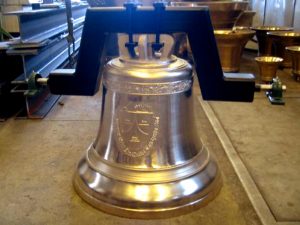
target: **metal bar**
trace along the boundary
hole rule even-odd
[[[267,1],[269,0],[265,0],[264,8],[263,17],[263,25],[267,24],[266,23],[266,14],[267,10],[266,12],[267,8]]]
[[[24,108],[17,114],[16,118],[19,119],[27,118],[32,119],[43,119],[52,108],[61,96],[50,94],[49,89],[46,88],[37,98],[35,98],[24,96]]]
[[[272,84],[256,84],[255,86],[257,90],[262,91],[267,91],[272,90],[273,87]],[[282,90],[285,91],[287,90],[287,86],[286,85],[282,85]]]
[[[11,44],[9,49],[7,50],[7,54],[12,55],[20,55],[23,60],[23,74],[11,82],[16,85],[11,91],[11,93],[19,93],[15,96],[22,96],[24,103],[23,102],[24,107],[23,114],[18,116],[30,118],[43,118],[60,96],[51,94],[47,85],[47,77],[51,71],[56,69],[63,65],[68,60],[68,43],[66,34],[68,31],[66,12],[66,8],[61,8],[57,9],[35,10],[27,12],[21,12],[9,13],[18,16],[21,35],[20,41],[15,43]],[[72,9],[74,17],[74,49],[77,50],[80,45],[81,37],[87,4],[83,5],[73,5]],[[39,80],[40,87],[37,91],[29,96],[26,95],[29,93],[28,77],[26,77],[34,71],[42,76]]]
[[[296,11],[295,13],[296,10],[297,0],[295,0],[294,3],[293,7],[292,16],[291,27],[295,26],[294,25],[295,19],[295,15]]]
[[[275,26],[273,25],[280,26],[293,26],[292,21],[293,23],[293,13],[295,4],[295,0],[267,0],[266,5],[265,15],[265,19],[264,24],[266,25],[270,25]]]
[[[49,38],[59,34],[67,30],[67,19],[65,13],[66,8],[60,8],[58,9],[36,10],[28,12],[24,11],[9,13],[10,15],[14,15],[18,16],[19,20],[20,32],[20,38],[22,43],[39,43]],[[87,5],[83,4],[83,5],[72,6],[74,21],[74,26],[79,26],[84,22],[86,9],[87,9]]]
[[[24,60],[24,74],[20,75],[16,80],[17,81],[24,80],[28,77],[23,75],[30,74],[34,71],[45,77],[49,75],[51,71],[55,69],[65,61],[68,59],[68,41],[64,38],[62,39],[58,39],[50,45],[38,50],[38,53],[35,55],[25,55],[23,56]],[[74,31],[75,42],[75,46],[76,50],[79,48],[80,44],[82,31],[82,27],[81,27]],[[27,54],[27,50],[15,50],[11,50],[7,53],[12,54],[22,54],[23,51]]]
[[[38,84],[43,86],[47,86],[48,78],[38,78],[37,81]]]
[[[252,8],[251,6],[251,10],[255,11],[256,13],[253,20],[253,26],[260,26],[264,24],[265,18],[266,0],[252,0],[251,2]]]
[[[68,48],[66,48],[53,58],[48,61],[46,60],[48,63],[46,64],[38,70],[36,71],[44,77],[48,76],[52,70],[53,71],[55,69],[65,61],[66,61],[69,56],[68,53]],[[81,29],[79,33],[78,31],[74,33],[75,41],[75,50],[77,50],[78,49],[80,45],[81,37],[82,30]]]
[[[28,105],[28,108],[27,117],[33,119],[40,119],[44,118],[47,114],[52,108],[58,100],[60,97],[61,96],[51,94],[48,88],[46,89],[45,89],[39,98],[35,99],[34,99],[27,97],[26,96],[26,101]]]
[[[72,14],[72,7],[71,0],[65,0],[66,8],[67,21],[68,29],[68,39],[67,37],[69,44],[73,44],[75,40],[74,41],[73,31],[74,27],[73,26],[73,19],[74,21]]]
[[[235,81],[244,82],[255,81],[255,76],[253,74],[249,73],[224,73],[224,80],[226,81],[230,81],[237,82]]]
[[[74,23],[73,25],[74,20],[72,16],[72,5],[71,0],[65,0],[66,10],[67,21],[68,29],[68,34],[67,38],[68,44],[68,51],[69,63],[72,65],[76,64],[75,63],[74,56],[72,55],[75,51],[75,46],[74,29]],[[70,51],[73,50],[73,52]]]
[[[294,12],[294,19],[293,26],[295,30],[300,30],[300,0],[296,0],[296,2]]]

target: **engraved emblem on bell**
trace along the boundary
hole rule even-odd
[[[135,48],[130,50],[125,45],[130,41],[128,35],[122,34],[118,38],[120,57],[111,60],[105,66],[102,80],[103,88],[102,107],[99,131],[95,141],[89,148],[86,155],[79,163],[74,179],[74,186],[80,196],[95,207],[108,213],[131,218],[142,218],[146,219],[170,217],[189,212],[204,205],[215,197],[221,188],[221,178],[218,165],[202,143],[195,126],[192,89],[193,79],[193,73],[192,66],[186,61],[171,54],[174,40],[170,35],[160,35],[160,41],[164,43],[159,51],[153,51],[151,43],[156,41],[155,35],[135,35],[131,38],[138,44]]]
[[[153,147],[153,145],[157,138],[159,126],[159,117],[155,115],[151,106],[146,104],[140,103],[130,103],[118,110],[116,117],[117,133],[117,140],[119,149],[127,155],[131,157],[140,157],[146,155]]]

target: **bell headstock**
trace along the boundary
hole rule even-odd
[[[154,3],[154,7],[138,7],[133,4],[127,4],[123,7],[89,8],[87,11],[76,70],[71,73],[54,73],[50,74],[48,82],[51,92],[55,94],[76,95],[94,95],[98,90],[99,82],[104,64],[105,48],[105,40],[108,33],[128,33],[130,42],[126,43],[128,49],[134,48],[135,42],[130,38],[134,34],[156,34],[156,39],[152,47],[158,49],[162,44],[159,38],[160,34],[170,34],[179,32],[183,32],[187,34],[193,56],[195,69],[200,85],[203,99],[208,100],[241,101],[248,102],[253,101],[255,87],[255,83],[253,77],[247,77],[224,75],[222,70],[212,26],[208,7],[195,7],[191,8],[183,7],[172,7],[166,6],[162,3]]]

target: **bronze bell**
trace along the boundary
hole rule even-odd
[[[171,54],[174,40],[170,35],[160,35],[161,42],[165,43],[161,52],[154,51],[151,46],[155,39],[155,35],[134,35],[134,40],[139,44],[132,56],[124,46],[128,39],[128,35],[119,35],[120,56],[108,62],[105,66],[102,81],[103,90],[102,107],[99,131],[95,141],[91,144],[86,153],[79,163],[74,179],[74,185],[79,195],[93,206],[106,212],[120,216],[132,218],[163,218],[183,214],[203,205],[215,197],[221,186],[221,178],[219,169],[217,164],[199,138],[195,126],[192,94],[193,76],[192,66],[186,61]]]

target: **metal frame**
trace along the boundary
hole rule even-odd
[[[15,12],[7,13],[7,15],[14,15],[18,16],[20,31],[20,35],[21,43],[41,43],[49,38],[59,34],[67,30],[68,26],[67,25],[66,8],[59,8],[57,9],[45,9],[28,11],[19,11]],[[74,23],[74,27],[82,25],[84,21],[87,4],[80,5],[74,6],[72,8]]]
[[[20,23],[19,23],[21,34],[20,39],[14,43],[10,44],[10,48],[7,50],[7,54],[12,55],[20,55],[23,61],[23,73],[11,82],[16,86],[10,91],[13,93],[18,93],[23,95],[24,103],[24,110],[18,114],[18,117],[37,118],[43,118],[48,112],[59,98],[61,96],[51,94],[48,87],[44,87],[39,90],[33,95],[27,95],[29,87],[28,83],[30,79],[30,75],[34,72],[45,78],[50,74],[50,72],[64,65],[67,59],[74,56],[80,45],[87,4],[82,5],[73,5],[72,8],[74,19],[74,38],[75,44],[73,47],[73,53],[71,50],[67,39],[68,31],[66,11],[66,8],[26,11],[14,12],[9,14],[18,16]]]
[[[48,82],[51,92],[55,94],[76,95],[94,95],[98,89],[101,77],[103,66],[104,49],[107,33],[156,34],[170,34],[178,32],[183,32],[187,34],[190,44],[194,59],[195,68],[201,87],[202,96],[206,100],[242,101],[249,102],[253,101],[255,85],[253,77],[250,79],[240,77],[236,80],[225,81],[219,57],[210,17],[209,11],[207,7],[195,7],[191,8],[179,7],[170,7],[166,6],[162,11],[160,7],[153,7],[119,7],[91,8],[87,10],[85,23],[76,71],[73,75],[55,74],[50,74]],[[159,15],[160,20],[158,24],[156,19]]]
[[[68,43],[65,37],[61,37],[63,38],[58,38],[52,41],[52,43],[42,48],[38,49],[11,49],[6,52],[10,55],[21,55],[23,59],[24,70],[24,74],[20,76],[17,80],[23,80],[28,78],[30,74],[34,71],[43,76],[43,77],[47,77],[50,73],[52,71],[62,64],[68,57]],[[83,26],[74,31],[75,43],[75,49],[78,49],[80,45],[82,30]]]

